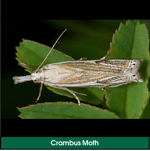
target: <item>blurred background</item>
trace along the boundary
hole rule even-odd
[[[15,85],[12,78],[14,76],[22,76],[30,74],[17,64],[19,63],[15,60],[16,54],[15,46],[19,46],[19,42],[21,42],[22,38],[35,41],[49,46],[51,47],[55,41],[64,29],[67,28],[67,30],[58,42],[54,48],[68,55],[77,60],[81,58],[85,57],[89,60],[94,59],[92,60],[99,59],[106,55],[107,51],[110,47],[110,43],[112,40],[112,36],[118,28],[121,22],[125,24],[127,20],[2,20],[1,25],[1,60],[2,65],[1,72],[1,109],[2,109],[1,113],[2,119],[17,119],[19,114],[20,114],[16,107],[22,107],[27,106],[34,103],[38,95],[39,91],[40,84],[36,84],[32,81]],[[75,99],[68,98],[64,96],[58,95],[50,91],[44,86],[42,93],[39,103],[59,101],[71,101],[77,103]],[[146,20],[140,20],[140,23],[145,23],[149,31],[149,38],[150,36],[150,21]]]

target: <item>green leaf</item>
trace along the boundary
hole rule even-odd
[[[148,36],[148,32],[146,28],[145,24],[140,24],[139,20],[134,22],[130,21],[127,21],[126,25],[120,24],[119,28],[115,33],[113,36],[112,42],[110,46],[110,50],[108,53],[108,59],[142,59],[144,60],[140,71],[141,71],[144,81],[145,82],[137,83],[133,83],[113,88],[108,88],[106,94],[105,92],[107,101],[106,103],[111,111],[112,111],[121,118],[137,118],[141,114],[141,110],[144,106],[144,102],[147,98],[147,92],[148,90],[147,85],[148,81],[149,63],[149,54],[148,49],[149,45]]]
[[[50,49],[50,47],[49,47],[33,41],[23,39],[23,42],[20,42],[20,46],[16,47],[16,48],[18,52],[16,53],[18,62],[22,62],[30,66],[35,67],[35,69],[33,69],[30,67],[22,65],[21,66],[25,67],[27,72],[32,73],[41,63],[49,51]],[[77,94],[80,100],[86,101],[86,102],[94,104],[100,104],[103,100],[103,93],[101,89],[95,88],[68,88],[70,89],[80,93],[86,94],[88,96],[79,95]],[[74,59],[67,55],[57,50],[53,49],[53,50],[49,56],[44,63],[44,65],[59,62],[66,61],[70,61],[74,60]],[[73,98],[74,96],[66,91],[57,89],[50,87],[47,86],[48,89],[58,94],[67,96],[68,97]]]
[[[144,103],[146,104],[144,108],[142,109],[142,113],[140,117],[140,119],[150,119],[150,96],[149,99]]]
[[[93,118],[98,119],[104,118],[102,119],[118,119],[118,117],[113,113],[106,110],[101,109],[96,107],[91,107],[93,106],[87,105],[82,103],[82,107],[76,104],[72,103],[63,103],[60,102],[56,103],[47,103],[43,104],[33,105],[27,107],[19,108],[18,109],[21,113],[19,117],[23,118],[24,119],[89,119]]]

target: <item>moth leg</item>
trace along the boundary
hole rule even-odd
[[[17,63],[20,65],[23,65],[29,67],[33,69],[36,69],[36,67],[33,67],[22,62]]]
[[[82,57],[84,58],[80,58],[79,60],[86,60],[88,58]]]
[[[81,93],[71,90],[73,92],[77,94],[87,96],[86,94]]]
[[[49,86],[60,89],[65,90],[69,92],[75,97],[78,102],[79,106],[82,106],[79,99],[73,91],[72,93],[72,90],[67,89],[69,88],[63,87],[59,87],[51,85],[47,85]]]
[[[107,53],[103,58],[100,59],[100,61],[104,60],[108,57]]]
[[[82,106],[79,99],[74,92],[71,92],[73,91],[68,89],[68,88],[62,87],[64,88],[60,88],[69,92],[73,95],[74,95],[74,96],[78,102],[79,106]]]
[[[41,95],[42,90],[43,86],[43,83],[41,83],[39,91],[39,94],[35,102],[36,103],[37,103]]]

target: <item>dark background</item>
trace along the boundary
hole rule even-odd
[[[32,82],[27,82],[16,85],[14,85],[12,77],[15,76],[23,76],[28,74],[20,65],[19,67],[17,60],[15,60],[16,54],[15,46],[19,46],[19,42],[21,42],[22,38],[32,40],[49,46],[53,45],[55,41],[64,29],[66,28],[68,29],[58,42],[54,48],[68,55],[77,60],[83,57],[85,57],[90,60],[91,59],[97,59],[101,58],[106,55],[107,51],[110,47],[110,43],[112,40],[112,36],[118,28],[121,22],[125,24],[127,20],[2,20],[1,25],[1,61],[2,65],[1,72],[1,101],[2,109],[1,113],[2,119],[17,119],[19,114],[20,114],[16,107],[22,107],[27,106],[34,103],[38,95],[40,85]],[[39,101],[41,103],[45,102],[64,101],[71,101],[76,102],[76,100],[62,96],[56,94],[50,91],[44,86],[41,97]],[[150,22],[146,20],[140,20],[141,23],[146,23],[146,27],[150,29]]]

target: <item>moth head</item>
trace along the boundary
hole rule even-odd
[[[133,74],[135,73],[133,73],[130,78],[131,81],[136,82],[144,82],[144,81],[139,73]]]
[[[40,78],[38,73],[32,73],[31,75],[31,79],[32,79],[34,83],[39,83],[39,80]]]

